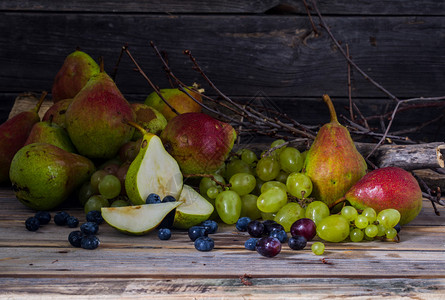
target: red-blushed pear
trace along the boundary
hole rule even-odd
[[[346,193],[344,197],[335,202],[341,202],[343,199],[349,201],[351,205],[358,209],[363,209],[367,207],[373,208],[377,213],[385,209],[392,208],[398,210],[401,215],[400,224],[403,225],[408,223],[414,219],[420,212],[422,207],[422,193],[418,183],[411,173],[398,167],[386,167],[374,170],[368,173],[362,178]]]
[[[363,157],[357,150],[348,130],[338,122],[335,110],[329,95],[323,95],[323,100],[328,106],[330,113],[331,121],[320,128],[315,139],[306,155],[302,173],[306,174],[311,179],[313,186],[311,197],[324,202],[329,206],[335,201],[341,197],[361,178],[366,174],[367,165]]]
[[[66,111],[68,107],[71,103],[73,99],[71,98],[67,98],[69,99],[64,99],[57,102],[50,106],[48,110],[47,110],[42,118],[42,121],[48,121],[51,119],[53,123],[58,125],[62,127],[62,128],[66,128],[66,116],[65,118]]]
[[[0,183],[6,183],[9,179],[9,171],[11,162],[14,156],[19,149],[22,148],[26,140],[34,125],[35,124],[40,121],[38,112],[47,94],[45,91],[42,95],[35,108],[29,111],[25,111],[18,114],[8,120],[1,125],[0,126]]]
[[[136,115],[136,123],[137,123],[149,132],[158,135],[160,134],[167,124],[166,118],[157,110],[155,108],[142,103],[131,103],[132,108]],[[139,130],[135,130],[132,140],[136,141],[137,140],[142,137],[142,135]]]
[[[236,132],[230,124],[217,120],[210,116],[204,113],[185,113],[177,116],[170,120],[164,129],[161,134],[161,138],[167,151],[175,158],[184,174],[209,174],[214,172],[219,169],[227,158],[233,146],[236,139]]]
[[[125,122],[135,120],[135,115],[128,102],[121,93],[114,82],[103,70],[103,63],[101,63],[101,72],[93,76],[84,87],[74,98],[72,102],[68,107],[66,113],[66,128],[73,143],[80,154],[90,158],[108,159],[114,157],[118,152],[120,147],[131,139],[134,132],[134,128]]]
[[[100,69],[98,64],[86,53],[77,49],[66,57],[62,66],[55,77],[52,89],[52,94],[53,102],[57,102],[63,99],[72,98],[81,90],[93,75],[99,73]]]
[[[50,121],[42,121],[34,124],[30,133],[24,145],[35,143],[48,143],[56,146],[68,152],[74,153],[76,150],[69,137],[65,129],[49,120]]]

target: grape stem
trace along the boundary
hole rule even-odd
[[[183,176],[187,178],[198,177],[204,177],[211,178],[216,184],[220,185],[223,189],[227,187],[231,187],[231,184],[225,184],[217,180],[213,174],[187,174]]]

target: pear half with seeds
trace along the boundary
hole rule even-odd
[[[132,204],[136,205],[145,204],[147,196],[152,193],[159,195],[162,200],[165,196],[170,195],[178,199],[182,189],[183,183],[183,177],[177,162],[165,149],[160,138],[152,133],[147,132],[144,128],[133,122],[128,123],[140,130],[143,135],[140,145],[140,149],[138,154],[129,167],[125,181],[125,188],[128,196]]]
[[[138,205],[134,206],[112,207],[102,207],[101,210],[102,216],[109,225],[121,232],[131,235],[143,235],[151,231],[157,227],[167,215],[170,212],[182,204],[177,200],[176,202],[170,202],[151,204]]]
[[[178,201],[182,203],[176,210],[174,222],[173,227],[181,229],[187,229],[204,221],[208,219],[213,212],[214,208],[212,204],[209,202],[199,193],[189,186],[184,184],[183,188]]]

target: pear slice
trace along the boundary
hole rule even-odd
[[[143,130],[143,136],[139,152],[128,169],[125,181],[125,187],[130,201],[135,205],[145,204],[146,198],[151,192],[159,195],[161,199],[168,195],[178,198],[182,189],[183,179],[179,166],[175,159],[166,151],[159,137]]]
[[[214,208],[212,204],[208,201],[190,186],[184,184],[183,188],[178,201],[184,203],[176,209],[175,219],[173,225],[173,227],[181,229],[187,229],[204,221],[208,219],[213,212]]]
[[[101,210],[102,216],[109,225],[124,233],[132,235],[143,235],[151,231],[157,227],[167,215],[170,212],[183,203],[177,201],[175,202],[169,202],[161,203],[119,207],[102,207]]]

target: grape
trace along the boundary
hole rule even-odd
[[[377,225],[371,224],[369,225],[365,228],[365,235],[371,238],[373,238],[377,235],[378,231],[378,229]]]
[[[364,237],[364,233],[361,229],[357,228],[356,228],[351,231],[349,236],[351,241],[354,242],[358,242],[362,241]]]
[[[394,230],[395,228],[398,234],[401,230],[401,226],[400,223],[398,224],[395,226],[394,225]]]
[[[305,248],[307,243],[307,241],[305,237],[301,236],[294,236],[288,239],[288,245],[291,249],[296,250],[301,250]]]
[[[256,186],[255,188],[251,193],[258,196],[259,195],[261,194],[261,188],[262,186],[265,182],[258,177],[256,177]]]
[[[253,220],[261,218],[261,213],[257,206],[257,196],[252,194],[242,195],[241,198],[242,205],[241,212],[241,217],[248,217]]]
[[[315,237],[316,233],[316,226],[314,222],[311,219],[307,218],[301,218],[293,223],[290,229],[290,232],[292,236],[301,236],[305,237],[307,241],[311,240]]]
[[[100,166],[99,169],[105,170],[108,174],[110,174],[115,175],[120,166],[120,160],[118,159],[110,159]]]
[[[265,225],[264,233],[265,235],[269,235],[272,231],[277,230],[284,230],[284,227],[276,222],[277,221],[271,220],[270,219],[268,220],[263,221],[264,227]]]
[[[270,148],[274,148],[283,144],[286,143],[285,140],[281,139],[278,139],[271,143]],[[285,149],[286,149],[287,146],[283,146],[273,151],[272,153],[275,158],[276,155],[279,159],[279,154]]]
[[[280,171],[280,165],[278,161],[271,157],[264,157],[259,160],[256,167],[256,173],[258,177],[264,181],[269,181],[274,179],[279,175]]]
[[[316,225],[318,225],[319,221],[326,217],[330,215],[329,207],[323,202],[319,201],[312,201],[306,208],[305,213],[305,217],[311,219],[315,222]]]
[[[380,224],[377,225],[378,231],[377,236],[381,237],[385,235],[386,233],[386,227],[384,225]]]
[[[90,211],[94,210],[101,211],[101,207],[109,207],[109,202],[104,196],[100,195],[92,195],[87,201],[84,206],[84,211],[86,214]]]
[[[273,237],[263,237],[258,240],[256,245],[256,249],[258,253],[264,256],[269,257],[273,257],[280,253],[281,249],[281,243],[277,238]]]
[[[349,222],[344,216],[340,215],[330,215],[321,220],[317,225],[316,231],[318,236],[322,239],[329,242],[340,242],[344,240],[349,236],[350,232]]]
[[[290,173],[284,172],[286,171],[281,170],[278,175],[275,179],[275,181],[282,182],[280,183],[286,184],[287,178],[289,174]]]
[[[401,215],[400,214],[396,209],[387,209],[380,211],[377,216],[377,221],[381,224],[387,228],[392,228],[398,224],[400,220]]]
[[[358,215],[358,213],[356,209],[354,207],[350,206],[344,206],[341,211],[341,215],[342,215],[349,221],[354,221]]]
[[[238,173],[246,173],[254,175],[249,165],[245,162],[239,159],[234,159],[226,165],[225,178],[228,180],[234,175]]]
[[[86,181],[81,187],[79,190],[78,194],[78,198],[81,205],[84,206],[88,199],[96,193],[95,189],[93,189],[93,188],[90,181]]]
[[[222,191],[216,187],[213,186],[211,187],[207,190],[207,195],[210,199],[214,199],[218,196],[217,195]]]
[[[98,186],[100,194],[104,196],[105,198],[110,199],[117,197],[120,194],[121,190],[121,184],[119,179],[115,176],[110,174],[103,177],[101,181],[99,182]]]
[[[284,191],[280,188],[276,187],[272,187],[265,192],[260,195],[257,200],[257,206],[260,211],[268,213],[274,213],[276,212],[287,203],[287,195],[285,191]]]
[[[286,232],[289,232],[291,227],[293,223],[299,219],[303,218],[305,215],[305,210],[298,203],[294,202],[290,202],[286,204],[285,204],[277,213],[274,219],[277,223],[281,224]]]
[[[303,161],[300,152],[295,148],[291,147],[287,147],[281,151],[279,155],[281,169],[289,173],[296,172],[300,172],[303,166]]]
[[[394,228],[386,228],[385,234],[386,238],[391,239],[395,238],[397,235],[397,230]]]
[[[312,252],[316,255],[321,255],[323,254],[325,249],[325,245],[323,243],[319,242],[316,242],[312,244],[311,248]]]
[[[363,216],[364,215],[358,215],[354,221],[355,226],[360,229],[363,229],[367,227],[369,223],[367,217]]]
[[[311,181],[309,177],[307,175],[300,173],[291,173],[288,177],[286,182],[286,186],[289,193],[299,199],[306,198],[311,194],[313,186]]]
[[[215,200],[215,206],[219,216],[224,223],[229,224],[235,224],[238,219],[239,219],[241,211],[242,206],[240,196],[235,192],[230,190],[226,190],[218,194]]]
[[[217,183],[211,178],[209,177],[203,177],[200,182],[199,187],[200,194],[205,197],[206,195],[207,197],[207,192],[210,187],[218,187]],[[220,175],[214,174],[214,179],[223,184],[225,184],[225,182],[224,178]]]
[[[253,220],[247,224],[247,232],[248,232],[250,236],[257,238],[262,236],[264,234],[265,226],[263,223],[257,220]]]
[[[98,187],[99,183],[102,179],[104,177],[107,175],[109,175],[109,173],[104,170],[96,170],[92,175],[90,179],[90,182],[95,194],[99,193],[99,191]]]
[[[269,189],[269,188],[274,187],[278,187],[285,191],[287,191],[286,186],[284,183],[277,181],[267,181],[266,183],[265,181],[261,187],[261,193],[263,193]]]
[[[366,217],[367,217],[370,224],[371,224],[375,221],[377,216],[376,211],[372,208],[368,207],[363,210],[361,214]]]
[[[129,203],[126,201],[122,199],[118,199],[114,201],[113,201],[111,205],[109,206],[114,207],[118,207],[129,206]]]
[[[274,220],[274,219],[276,215],[276,213],[267,213],[259,211],[261,212],[261,218],[264,220]]]
[[[256,180],[254,176],[250,174],[246,173],[237,173],[232,176],[229,181],[231,185],[230,189],[238,193],[238,195],[242,196],[248,194],[253,191],[256,185]]]
[[[258,159],[255,153],[252,151],[248,149],[242,149],[241,152],[241,160],[245,162],[250,166],[254,165],[254,164]]]

